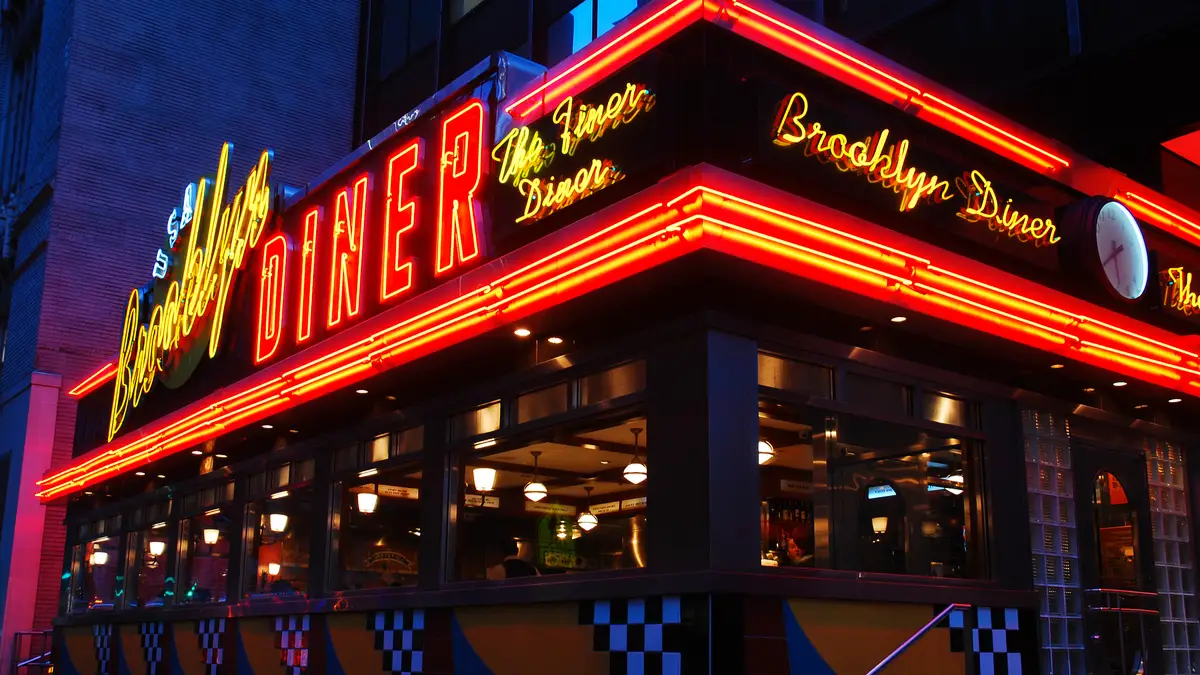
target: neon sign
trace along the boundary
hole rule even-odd
[[[558,127],[557,141],[549,144],[536,132],[525,126],[512,129],[493,149],[492,159],[500,164],[498,179],[501,184],[511,184],[526,200],[522,214],[515,219],[518,223],[536,221],[622,180],[626,176],[609,159],[594,158],[575,172],[560,176],[539,176],[558,156],[573,157],[581,146],[598,141],[610,131],[632,122],[643,113],[651,110],[656,102],[656,96],[644,86],[628,83],[622,90],[612,93],[603,104],[577,103],[575,96],[567,96],[557,106],[550,120]]]
[[[803,144],[804,154],[835,166],[839,171],[862,175],[871,183],[900,195],[899,211],[912,211],[923,203],[937,203],[962,200],[956,216],[972,223],[986,223],[991,230],[1036,246],[1054,245],[1060,241],[1055,223],[1049,218],[1033,217],[1014,208],[1011,199],[1001,200],[989,179],[980,171],[972,170],[955,179],[953,189],[950,181],[914,166],[906,166],[910,144],[907,138],[889,144],[891,129],[881,129],[866,139],[851,141],[846,135],[826,129],[820,121],[806,121],[809,111],[807,96],[796,91],[781,105],[775,125],[773,142],[783,148]]]
[[[224,202],[232,143],[223,144],[215,179],[204,178],[197,183],[193,213],[177,272],[160,280],[151,293],[134,288],[127,303],[116,374],[108,434],[110,441],[120,428],[130,406],[136,407],[161,373],[174,370],[184,379],[190,374],[204,349],[210,358],[219,350],[223,317],[234,275],[244,264],[249,252],[257,246],[272,207],[269,183],[272,153],[266,149],[229,205]]]
[[[1200,296],[1191,288],[1194,274],[1185,271],[1182,266],[1170,267],[1162,273],[1163,299],[1164,306],[1182,313],[1186,316],[1191,316],[1200,313]]]

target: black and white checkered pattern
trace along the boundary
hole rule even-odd
[[[1020,625],[1020,612],[1014,608],[993,608],[980,607],[967,610],[956,610],[949,615],[951,650],[960,653],[969,647],[974,656],[977,675],[1024,675],[1023,662],[1030,650],[1025,648],[1028,637],[1022,631]],[[964,629],[964,612],[975,612],[975,626],[971,630],[971,643],[966,644]],[[1029,673],[1037,673],[1036,668],[1030,668]]]
[[[302,675],[307,672],[309,651],[308,646],[308,634],[310,627],[310,615],[290,615],[275,618],[275,630],[279,637],[277,646],[281,651],[281,662],[289,675]]]
[[[204,661],[206,675],[217,675],[219,669],[223,662],[223,650],[221,646],[221,640],[226,628],[226,619],[209,619],[196,622],[196,632],[199,637],[200,646]]]
[[[581,603],[581,624],[594,626],[594,651],[610,652],[610,675],[682,675],[685,637],[682,621],[681,598],[676,596],[620,600],[599,600]]]
[[[162,662],[163,654],[162,643],[164,639],[165,629],[165,622],[141,622],[138,626],[142,651],[147,665],[147,674],[152,675],[157,675],[158,666]]]
[[[112,658],[112,648],[113,624],[98,624],[93,627],[93,632],[97,661],[97,671],[98,675],[109,675],[109,665]]]
[[[373,630],[375,635],[375,648],[382,651],[383,659],[383,670],[398,675],[411,675],[423,672],[423,650],[425,622],[425,613],[423,609],[379,611],[368,616],[368,629]]]

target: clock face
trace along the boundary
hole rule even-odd
[[[1139,298],[1145,291],[1149,276],[1149,262],[1147,250],[1139,225],[1126,207],[1115,201],[1109,201],[1103,205],[1097,214],[1094,225],[1097,250],[1105,278],[1113,290],[1121,297],[1131,300]]]

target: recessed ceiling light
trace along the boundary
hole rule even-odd
[[[531,336],[531,331],[526,328],[517,328],[514,332],[515,335],[522,338]]]
[[[895,316],[890,319],[891,322],[896,323],[902,323],[906,321],[908,319],[904,316]]]
[[[95,494],[91,491],[85,491],[84,494],[89,496]]]
[[[290,428],[289,433],[295,434],[299,433],[298,429],[291,429]]]
[[[195,450],[191,451],[191,454],[194,455],[198,456],[203,455],[203,451],[199,450]]]
[[[365,389],[358,389],[354,392],[357,394],[364,395],[369,393],[369,391]]]
[[[1083,389],[1084,393],[1093,393],[1095,392],[1095,388],[1091,387],[1088,387]]]
[[[558,345],[563,343],[563,339],[561,337],[553,336],[546,339],[551,344]]]
[[[873,330],[873,326],[866,325],[868,326],[863,326],[859,329],[861,333],[862,332],[869,332]]]
[[[229,457],[225,454],[216,454],[215,457],[219,459],[225,459]]]
[[[166,479],[166,476],[162,474],[158,474],[157,477],[157,478],[162,479]]]
[[[1065,367],[1064,364],[1053,364],[1049,367],[1052,369],[1061,369]]]
[[[597,450],[598,446],[594,444],[588,443],[583,443],[581,446],[582,448],[592,450]]]
[[[610,461],[606,460],[602,460],[599,462],[603,465],[608,465]]]
[[[146,473],[141,471],[139,471],[135,473],[135,476],[141,477],[146,475]]]
[[[1135,409],[1143,409],[1148,408],[1148,404],[1140,404],[1135,406]]]
[[[274,428],[273,425],[269,424],[264,424],[262,425],[261,425],[263,429],[270,430]]]
[[[1122,387],[1127,386],[1127,382],[1123,381],[1115,381],[1117,382],[1113,382],[1113,386],[1116,387]]]
[[[386,398],[385,399],[389,401],[395,401],[396,397],[392,395],[388,395],[384,397]]]
[[[1172,404],[1181,402],[1183,400],[1180,398],[1173,398],[1168,400],[1168,403],[1172,403]]]

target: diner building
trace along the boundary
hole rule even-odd
[[[37,481],[43,502],[68,504],[54,672],[195,675],[446,673],[512,675],[855,673],[1192,673],[1200,663],[1190,462],[1200,428],[1200,299],[1200,214],[767,0],[652,0],[550,70],[504,51],[479,62],[303,188],[283,188],[271,176],[289,157],[258,149],[232,163],[229,144],[196,159],[196,176],[164,230],[153,277],[113,308],[125,324],[114,358],[81,383],[73,460]]]

